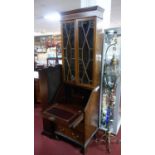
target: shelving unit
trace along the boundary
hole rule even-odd
[[[52,62],[50,61],[55,59],[55,63],[58,64],[62,63],[59,61],[62,60],[62,52],[60,46],[61,48],[61,36],[59,35],[45,35],[43,36],[35,36],[34,39],[34,53],[35,61],[36,61],[38,65],[49,66],[54,64],[49,62]],[[51,54],[51,51],[54,52],[54,57],[53,54]]]
[[[56,45],[61,43],[60,35],[54,35],[56,36],[52,35],[46,35],[42,36],[35,36],[34,39],[34,47],[37,53],[38,52],[46,52],[47,49],[51,47],[56,47]]]

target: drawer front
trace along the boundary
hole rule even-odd
[[[59,132],[68,137],[80,143],[81,144],[85,143],[84,142],[84,134],[81,132],[75,129],[71,129],[66,127],[61,126],[57,126],[57,130],[56,128],[57,132]]]

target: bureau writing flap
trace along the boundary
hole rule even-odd
[[[73,107],[70,105],[66,106],[65,104],[59,104],[57,103],[55,104],[49,108],[44,111],[43,113],[43,117],[58,124],[64,124],[71,128],[71,127],[74,128],[83,120],[83,113],[80,109]]]
[[[72,123],[70,123],[69,127],[71,128],[75,128],[83,119],[84,118],[84,114],[82,113],[75,119],[74,120]]]

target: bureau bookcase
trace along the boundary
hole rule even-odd
[[[85,152],[87,146],[92,138],[96,132],[98,128],[99,106],[99,97],[100,91],[99,87],[100,83],[101,65],[102,40],[102,33],[103,9],[97,6],[92,7],[83,8],[65,12],[61,13],[62,18],[61,23],[62,63],[62,79],[63,79],[61,87],[59,87],[58,91],[51,104],[51,106],[44,110],[43,115],[44,119],[51,122],[50,128],[51,134],[60,136],[78,144],[82,147],[83,152]]]

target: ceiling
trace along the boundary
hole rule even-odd
[[[43,16],[49,13],[57,11],[58,12],[60,12],[80,8],[81,4],[81,0],[34,0],[34,30],[35,34],[46,33],[46,34],[50,33],[60,33],[60,23],[58,22],[52,22],[47,20],[43,18]],[[111,25],[114,26],[120,25],[121,15],[121,0],[112,0],[111,9]]]

